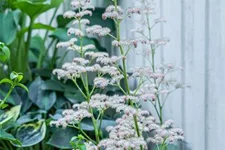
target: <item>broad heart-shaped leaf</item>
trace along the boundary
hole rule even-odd
[[[14,134],[15,138],[19,140],[22,144],[21,143],[22,147],[29,147],[34,145],[40,142],[44,139],[46,132],[46,123],[44,121],[40,121],[36,123],[25,124],[18,128],[17,129]],[[19,145],[11,142],[14,146],[19,147],[21,146]]]
[[[8,111],[0,115],[0,126],[4,129],[6,129],[8,126],[9,125],[15,122],[19,115],[21,107],[19,104],[18,106],[16,106],[12,108]]]
[[[59,6],[63,1],[64,0],[17,0],[17,2],[13,3],[16,5],[14,6],[18,8],[23,12],[24,12],[29,16],[31,17],[29,18],[34,18],[38,16],[44,12],[48,11],[48,10]]]
[[[77,130],[72,128],[67,127],[66,129],[57,129],[53,134],[50,139],[47,143],[48,144],[55,147],[62,149],[70,149],[72,148],[70,144],[70,140],[73,139],[71,138],[78,135]]]
[[[0,42],[2,42],[6,44],[6,45],[10,45],[14,40],[16,38],[17,28],[16,24],[14,19],[13,12],[8,12],[6,13],[0,13]]]
[[[15,138],[14,137],[14,136],[6,132],[2,129],[0,127],[0,140],[3,140],[10,141],[18,145],[21,145],[20,141]]]
[[[42,85],[44,82],[39,76],[30,86],[29,89],[30,93],[29,91],[29,97],[32,102],[37,105],[40,109],[48,111],[54,104],[56,101],[56,93],[53,91],[44,91],[41,89]]]

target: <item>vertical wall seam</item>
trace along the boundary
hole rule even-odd
[[[181,66],[185,68],[185,9],[184,11],[185,7],[185,0],[181,0]],[[185,108],[185,91],[183,88],[181,94],[182,101],[181,105],[182,111],[182,127],[184,130],[185,132],[185,116],[186,112],[185,114],[186,109]],[[185,71],[181,72],[181,79],[182,83],[185,83],[185,72],[183,72]],[[185,146],[183,144],[181,147],[182,150],[185,150]]]
[[[162,0],[160,0],[160,16],[161,18],[166,16],[164,16],[164,10],[163,12],[164,8],[164,1]],[[161,64],[164,64],[164,47],[161,47],[160,50],[161,54],[160,59]],[[164,37],[164,25],[162,22],[160,25],[160,36],[163,37]]]
[[[209,101],[208,97],[209,87],[209,60],[208,62],[209,58],[209,45],[210,47],[209,42],[209,18],[210,20],[209,13],[210,9],[209,4],[209,0],[206,0],[205,5],[205,96],[204,94],[205,100],[205,110],[204,115],[205,113],[204,117],[205,121],[205,128],[204,126],[205,132],[204,130],[205,134],[205,150],[208,150],[208,141],[209,143],[208,136],[208,105]]]

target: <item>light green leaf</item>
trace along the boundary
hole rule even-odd
[[[12,86],[13,83],[10,79],[6,78],[1,80],[0,79],[0,84],[7,83],[11,84]]]
[[[18,86],[22,88],[28,92],[29,92],[28,88],[24,85],[20,83],[17,83],[16,86]]]
[[[16,106],[12,108],[8,111],[0,115],[0,126],[4,129],[8,127],[9,124],[10,126],[10,124],[15,122],[19,115],[21,107],[19,104],[18,106]]]
[[[46,132],[46,123],[44,121],[40,121],[36,123],[33,123],[25,124],[18,128],[15,133],[15,137],[22,143],[22,147],[29,147],[34,145],[40,142],[44,139]],[[18,147],[20,147],[21,146],[15,143],[11,143],[15,146]]]
[[[10,51],[8,47],[7,46],[6,47],[4,43],[0,42],[0,60],[1,62],[5,62],[9,60],[10,58]]]

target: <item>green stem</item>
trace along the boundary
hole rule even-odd
[[[27,39],[26,43],[25,52],[25,58],[27,63],[28,75],[29,79],[32,80],[31,71],[29,66],[29,62],[28,57],[30,45],[32,34],[32,29],[35,19],[36,18],[30,18],[30,22],[29,26]]]
[[[4,100],[1,101],[0,106],[2,106],[4,104],[11,94],[14,88],[14,85],[11,85],[10,89],[4,99]]]
[[[91,139],[82,129],[80,124],[79,122],[78,126],[81,132],[85,137],[86,138],[93,143],[96,144],[96,142]]]
[[[56,15],[59,8],[60,7],[57,7],[54,12],[52,17],[49,23],[49,26],[51,26],[53,21],[54,21]],[[44,37],[44,41],[46,41],[49,31],[50,30],[47,30]]]
[[[159,112],[159,113],[158,117],[159,116],[160,123],[162,126],[163,122],[163,108],[161,104],[161,102],[159,96],[160,95],[157,95],[158,109],[156,106],[155,109],[157,113]],[[152,69],[154,73],[156,72],[155,67],[155,49],[151,43],[150,48],[151,46],[152,61]],[[152,40],[151,35],[151,30],[150,21],[148,15],[146,15],[147,23],[149,34],[149,38],[150,42]],[[154,79],[154,83],[156,86],[156,79]],[[157,89],[158,91],[158,88]]]
[[[84,94],[84,93],[79,86],[76,81],[76,80],[77,79],[73,80],[75,84],[78,88],[82,94],[86,99],[89,104],[91,97],[91,93],[92,95],[93,91],[90,92],[89,88],[88,77],[87,72],[84,76],[85,80],[84,78],[85,81],[83,81],[82,77],[81,77],[83,85],[84,85],[85,90],[86,94]],[[100,140],[98,128],[98,125],[96,119],[94,118],[94,114],[92,109],[90,106],[89,111],[92,115],[92,117],[91,117],[94,129],[96,141],[96,144],[98,144]],[[83,46],[83,37],[80,37],[80,48],[81,46],[80,54],[82,58],[84,57]],[[79,23],[79,29],[82,30],[80,19],[80,18],[78,19]],[[79,9],[78,11],[80,12],[81,10]]]
[[[57,58],[56,59],[58,51],[58,48],[55,46],[52,58],[51,67],[52,68],[53,68]],[[59,42],[58,40],[57,43]],[[47,55],[47,54],[46,53],[46,55]]]

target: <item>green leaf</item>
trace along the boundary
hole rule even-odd
[[[8,47],[7,46],[6,47],[4,43],[0,42],[0,60],[1,62],[5,62],[9,60],[10,58],[10,51]]]
[[[43,39],[41,39],[43,38],[38,35],[35,35],[37,36],[33,36],[31,39],[31,42],[30,49],[34,50],[38,50],[37,54],[36,54],[37,56],[40,52],[44,52],[45,50],[45,43]]]
[[[67,35],[67,29],[63,28],[56,28],[58,29],[54,30],[50,36],[51,37],[59,40],[60,41],[67,41],[71,38]]]
[[[43,116],[39,113],[35,112],[30,112],[20,117],[17,121],[17,123],[21,125],[24,124],[25,124],[36,121],[40,121],[42,117]]]
[[[39,76],[30,86],[29,89],[30,93],[29,91],[29,97],[32,102],[37,105],[40,109],[48,111],[54,104],[56,101],[56,93],[53,91],[44,91],[41,89],[42,85],[44,82]]]
[[[56,110],[61,109],[65,106],[66,103],[68,103],[68,101],[63,95],[57,94],[57,99],[55,105],[54,103],[54,107]]]
[[[64,149],[70,149],[72,148],[70,144],[70,139],[71,141],[72,137],[76,136],[78,134],[76,129],[71,128],[68,128],[64,129],[57,129],[53,134],[50,139],[47,143],[48,144],[57,148]]]
[[[44,90],[50,90],[64,92],[65,90],[61,82],[57,80],[50,80],[46,81],[42,84],[41,89]]]
[[[76,93],[65,92],[64,95],[70,102],[74,104],[79,103],[84,101],[85,99],[81,93],[82,92],[76,91]]]
[[[55,8],[59,6],[63,1],[64,0],[31,0],[33,1],[29,0],[17,0],[17,2],[13,3],[16,5],[14,6],[18,8],[25,13],[31,18],[35,18],[41,14],[53,8]]]
[[[32,27],[33,31],[34,29],[38,29],[41,30],[39,29],[47,30],[51,30],[51,31],[55,29],[54,27],[44,24],[40,23],[34,23]],[[23,28],[19,33],[20,35],[24,35],[27,31],[28,33],[29,27],[25,27],[27,28]]]
[[[66,24],[69,24],[73,19],[64,18],[63,15],[58,15],[57,18],[57,23],[59,28],[64,28],[68,25]]]
[[[10,141],[18,145],[21,145],[21,142],[15,138],[14,137],[14,136],[6,132],[2,129],[0,127],[0,140],[3,140]]]
[[[21,92],[20,91],[20,95],[16,89],[14,89],[6,101],[7,104],[10,104],[16,106],[21,104],[22,100],[20,96]],[[5,89],[0,89],[0,97],[5,97],[5,96],[8,92],[9,89],[7,88],[3,88]]]
[[[1,80],[0,79],[0,84],[7,83],[12,85],[13,83],[10,79],[6,78]]]
[[[38,60],[38,58],[41,53],[45,53],[46,49],[45,47],[45,43],[43,39],[39,35],[35,35],[37,36],[33,36],[31,39],[30,48],[29,55],[32,57],[29,57],[29,61],[32,62],[37,62]]]
[[[40,121],[36,123],[25,124],[18,128],[15,133],[14,132],[16,138],[22,143],[22,147],[29,147],[34,145],[40,142],[44,139],[46,132],[46,125],[44,121]],[[15,146],[18,147],[20,147],[21,146],[15,143],[11,143]]]
[[[18,106],[16,106],[12,108],[8,111],[0,115],[0,126],[4,129],[8,127],[8,125],[9,125],[14,122],[15,122],[19,115],[21,107],[19,104]]]
[[[18,73],[14,71],[10,74],[10,79],[15,82],[17,83],[21,82],[21,81],[23,78],[23,74],[22,73]]]
[[[6,44],[6,45],[10,45],[14,40],[16,38],[17,28],[13,15],[13,12],[7,12],[5,13],[0,13],[0,41]]]
[[[28,92],[29,92],[28,88],[24,85],[20,83],[17,83],[16,86],[18,86],[22,88]]]

